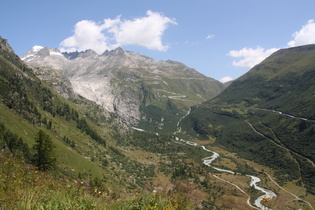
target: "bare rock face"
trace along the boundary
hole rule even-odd
[[[53,49],[45,47],[36,46],[20,58],[32,66],[37,66],[45,67],[46,71],[39,72],[40,67],[36,73],[42,79],[46,81],[53,80],[52,86],[66,98],[72,97],[77,94],[97,103],[109,111],[115,113],[125,121],[131,124],[135,124],[144,118],[140,108],[154,102],[152,100],[167,98],[174,100],[181,100],[187,107],[209,99],[221,92],[224,86],[221,83],[205,76],[181,63],[173,61],[157,61],[151,58],[129,51],[124,51],[121,47],[111,51],[106,51],[100,56],[92,50],[87,50],[83,52],[62,53],[57,49]],[[57,75],[59,76],[59,80],[56,79]],[[67,81],[66,80],[70,81],[71,87]],[[51,68],[51,72],[46,70]],[[61,85],[62,81],[65,86]]]
[[[7,51],[11,53],[14,53],[14,51],[8,43],[9,42],[5,39],[3,39],[0,35],[0,50]]]
[[[48,84],[60,95],[67,99],[70,98],[75,98],[76,94],[73,89],[72,85],[69,79],[64,75],[58,71],[54,69],[52,69],[48,67],[34,67],[33,70],[34,74],[39,78],[44,81]]]

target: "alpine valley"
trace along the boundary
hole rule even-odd
[[[61,52],[57,49],[35,46],[23,56],[18,57],[5,39],[0,38],[0,209],[314,209],[315,205],[315,45],[311,45],[279,50],[238,79],[227,85],[206,76],[180,62],[174,61],[157,61],[149,57],[118,48],[99,55],[91,49],[81,52]]]

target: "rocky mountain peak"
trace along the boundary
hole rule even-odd
[[[81,52],[76,51],[74,52],[62,52],[63,56],[69,60],[73,60],[73,59],[77,58],[80,53]]]
[[[45,57],[50,55],[50,52],[51,48],[45,47],[36,52],[36,56],[37,55],[41,57]]]
[[[47,57],[52,55],[52,56],[56,55],[59,56],[63,56],[59,49],[55,48],[55,49],[48,47],[44,47],[36,45],[26,53],[27,54],[23,56],[20,58],[24,61],[30,61],[36,58],[42,58]]]
[[[124,55],[125,51],[120,47],[116,48],[113,52],[113,54],[118,55]]]
[[[29,53],[33,53],[33,54],[38,52],[44,48],[43,46],[36,45],[32,47],[28,52]]]
[[[9,42],[5,39],[3,39],[0,35],[0,50],[6,50],[12,53],[14,53],[14,51],[8,43]]]
[[[98,55],[94,50],[88,49],[90,50],[85,50],[84,52],[80,52],[78,55],[78,57],[82,58],[93,57],[98,56]]]
[[[92,57],[96,57],[99,55],[93,50],[89,49],[84,51],[78,52],[79,51],[71,52],[62,52],[63,56],[69,60],[72,60],[78,58],[85,58]]]
[[[110,52],[110,51],[106,49],[102,55],[103,56],[108,56]]]
[[[115,56],[119,55],[120,55],[120,56],[125,54],[125,51],[120,47],[119,47],[115,49],[110,51],[108,50],[106,50],[102,55],[104,56],[117,55]]]
[[[157,61],[152,58],[133,52],[124,50],[120,47],[112,50],[106,50],[101,56],[92,50],[87,50],[83,52],[62,52],[48,48],[34,47],[28,54],[24,56],[24,61],[34,66],[48,67],[49,71],[42,72],[38,72],[43,80],[53,80],[52,84],[56,83],[58,77],[61,84],[65,84],[65,79],[58,75],[64,75],[75,93],[95,102],[100,105],[109,112],[114,112],[125,121],[133,125],[146,118],[141,111],[147,105],[156,103],[158,100],[160,104],[167,103],[168,99],[182,108],[183,104],[187,107],[206,100],[214,96],[223,89],[223,85],[216,81],[210,79],[191,68],[179,62],[173,61]],[[71,97],[68,90],[68,86],[64,87],[53,85],[54,89],[60,92],[65,93],[67,97]],[[57,74],[47,77],[48,72],[53,72],[49,69],[55,69]]]

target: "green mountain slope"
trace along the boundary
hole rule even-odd
[[[314,96],[315,90],[314,82],[315,74],[315,45],[310,45],[287,49],[283,49],[276,52],[267,59],[255,67],[250,71],[232,83],[230,87],[225,90],[215,101],[219,103],[240,104],[243,106],[253,106],[276,110],[278,109],[284,112],[289,113],[295,116],[299,116],[311,119],[315,119],[315,111],[313,108],[315,104]]]
[[[306,184],[311,193],[313,173],[309,163],[312,150],[306,155],[304,145],[299,143],[289,148],[285,140],[290,141],[288,133],[297,139],[306,137],[306,133],[313,132],[307,120],[302,124],[298,118],[287,122],[287,116],[252,107],[239,107],[211,102],[192,108],[192,114],[184,118],[187,113],[187,106],[204,100],[210,90],[219,91],[221,87],[204,89],[208,79],[202,78],[163,77],[163,81],[148,76],[145,81],[135,79],[135,75],[129,74],[120,81],[123,88],[136,83],[136,88],[121,93],[129,100],[134,97],[141,102],[140,112],[146,117],[141,123],[145,130],[137,128],[130,129],[116,113],[105,111],[103,106],[79,96],[71,97],[73,92],[66,77],[56,71],[46,75],[51,69],[31,69],[18,58],[4,39],[0,39],[0,160],[0,208],[9,209],[23,208],[28,209],[144,209],[245,209],[250,208],[260,193],[248,184],[249,178],[243,174],[252,174],[264,179],[260,186],[277,191],[280,200],[285,200],[292,196],[281,190],[262,172],[262,166],[247,159],[251,159],[269,166],[266,171],[273,176],[271,167],[275,169],[278,177],[284,182],[295,178],[302,187],[294,187],[304,191],[299,196],[307,196],[308,201],[313,198],[305,193],[302,184]],[[49,173],[40,172],[33,164],[35,137],[39,130],[49,135],[55,148],[57,168]],[[236,153],[227,153],[225,149],[212,147],[222,153],[216,166],[232,170],[240,174],[225,174],[205,165],[204,159],[213,153],[208,149],[210,141],[200,141],[196,144],[180,139],[183,135],[188,134],[210,138],[218,146],[224,145],[228,150],[236,152],[247,160],[238,157]],[[278,203],[274,198],[267,207],[281,206],[297,209],[307,205],[300,200]],[[305,138],[305,145],[313,143]],[[196,91],[205,94],[196,95]],[[197,73],[190,70],[186,73]],[[277,156],[284,157],[280,161]],[[66,97],[57,94],[55,90]],[[280,132],[284,127],[286,132]]]
[[[177,140],[172,136],[130,129],[121,120],[115,113],[109,113],[93,102],[80,97],[76,97],[68,100],[58,94],[44,82],[35,76],[32,69],[28,68],[16,55],[4,39],[0,38],[0,160],[0,209],[36,209],[40,208],[57,209],[184,209],[204,208],[206,209],[229,208],[236,205],[240,207],[246,206],[246,198],[242,192],[235,192],[234,187],[226,187],[224,182],[217,182],[216,178],[210,175],[211,168],[202,166],[204,156],[208,156],[209,152],[199,147],[193,147]],[[57,168],[49,173],[39,172],[37,168],[31,165],[33,156],[37,153],[33,148],[35,141],[35,136],[39,130],[43,130],[45,134],[49,135],[55,148],[55,155],[57,159]],[[161,97],[161,103],[165,103],[166,108],[161,110],[169,110],[169,113],[160,112],[162,116],[178,111],[172,100]],[[189,87],[200,87],[189,82],[184,83],[179,80],[168,84],[174,88],[178,88],[176,84]],[[154,84],[143,84],[143,90],[149,90]],[[151,93],[144,97],[150,102]],[[56,79],[60,75],[56,74],[52,78]],[[245,190],[249,192],[249,185]],[[152,108],[154,114],[156,109]]]
[[[4,132],[0,137],[0,143],[1,149],[18,149],[23,147],[11,145],[20,144],[23,142],[27,145],[32,156],[34,152],[32,148],[35,142],[35,134],[41,129],[50,136],[56,148],[57,166],[57,172],[72,177],[81,177],[85,179],[97,179],[107,182],[109,188],[111,188],[123,191],[129,187],[134,188],[144,184],[148,175],[153,174],[153,171],[142,164],[128,159],[115,145],[114,136],[118,135],[116,131],[123,131],[123,124],[114,116],[109,115],[97,105],[93,102],[78,97],[73,102],[69,101],[55,93],[50,87],[41,81],[34,75],[32,70],[22,63],[18,56],[16,56],[5,39],[0,38],[0,122]],[[126,179],[131,176],[135,176],[135,179]],[[124,168],[120,167],[122,162],[124,162]],[[123,186],[117,189],[117,185]]]
[[[298,180],[300,185],[304,184],[311,193],[315,193],[315,120],[315,82],[315,45],[309,45],[289,49],[279,50],[247,73],[235,81],[214,99],[193,108],[190,114],[181,123],[182,128],[185,128],[187,134],[194,136],[198,135],[204,138],[215,138],[215,145],[222,145],[229,150],[237,153],[242,157],[250,159],[275,169],[279,182],[284,183],[291,180]]]

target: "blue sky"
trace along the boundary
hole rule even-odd
[[[157,1],[141,0],[110,1],[96,0],[83,1],[79,0],[1,0],[0,15],[0,36],[7,39],[17,54],[22,56],[35,45],[39,45],[66,50],[83,50],[87,48],[93,48],[100,53],[105,49],[112,49],[119,46],[125,49],[149,56],[157,60],[175,60],[183,63],[210,77],[220,80],[226,76],[235,79],[245,73],[253,66],[277,49],[315,43],[315,0],[197,0],[193,1],[185,0],[161,0]]]

